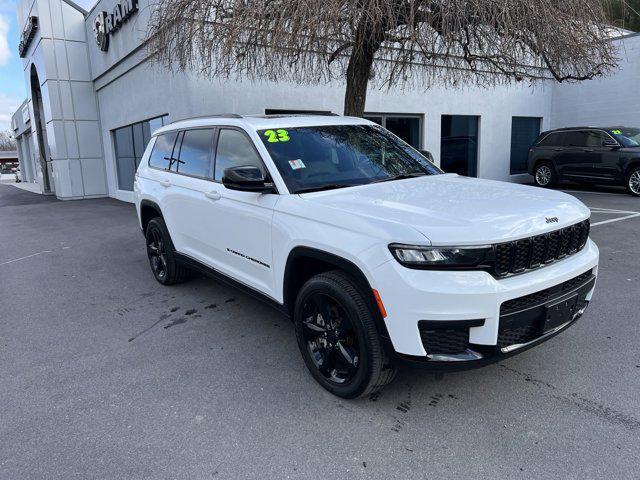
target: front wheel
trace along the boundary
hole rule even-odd
[[[557,181],[556,174],[553,165],[549,162],[540,162],[536,167],[534,172],[534,176],[535,184],[540,187],[548,187],[554,185]]]
[[[294,316],[297,341],[305,363],[312,375],[320,385],[335,395],[345,398],[354,398],[371,394],[380,389],[393,380],[396,370],[387,358],[375,325],[373,315],[364,296],[354,281],[341,271],[332,271],[314,276],[303,285],[296,300]]]
[[[626,181],[626,187],[629,192],[630,193],[635,196],[640,196],[640,167],[634,167],[627,176]]]

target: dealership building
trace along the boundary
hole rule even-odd
[[[12,117],[12,128],[17,141],[23,180],[36,183],[40,191],[66,200],[108,196],[131,202],[134,173],[152,132],[164,124],[190,117],[224,113],[246,114],[342,112],[344,87],[341,82],[313,85],[204,78],[186,73],[173,73],[150,61],[144,42],[149,18],[149,0],[100,0],[89,13],[69,0],[20,0],[17,14],[22,33],[19,49],[28,97]],[[510,181],[527,181],[526,162],[528,147],[541,131],[552,128],[581,125],[615,125],[640,126],[640,96],[636,91],[640,74],[640,35],[627,34],[612,37],[611,46],[618,49],[621,60],[620,69],[609,77],[573,84],[558,84],[552,80],[532,86],[525,82],[491,88],[478,87],[381,90],[372,87],[367,96],[366,117],[386,127],[417,148],[430,151],[442,169],[472,176]]]

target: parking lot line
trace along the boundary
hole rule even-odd
[[[573,190],[559,190],[565,193],[574,194],[583,194],[606,195],[612,195],[612,193],[610,192],[597,192],[593,191]]]
[[[634,218],[639,217],[640,217],[640,213],[635,213],[635,214],[617,218],[607,220],[599,222],[593,223],[591,225],[592,227],[611,223]]]
[[[0,266],[6,265],[33,257],[47,253],[51,253],[53,252],[48,250],[46,251],[38,252],[27,256],[11,260],[1,263],[0,262]]]
[[[594,207],[590,207],[590,210],[595,213],[608,214],[633,214],[640,213],[640,212],[634,211],[621,210],[604,208]]]

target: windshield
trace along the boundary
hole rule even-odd
[[[333,126],[319,126],[269,130],[263,130],[258,132],[291,193],[299,193],[368,184],[380,181],[387,181],[415,176],[441,174],[440,170],[414,149],[387,132],[379,126],[367,125],[337,125]]]
[[[620,128],[618,129],[612,129],[611,133],[616,139],[619,143],[625,147],[636,147],[640,146],[640,128]]]

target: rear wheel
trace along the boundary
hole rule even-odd
[[[626,187],[629,192],[630,193],[635,196],[640,196],[640,167],[633,167],[627,176],[626,181]]]
[[[157,217],[149,221],[146,230],[146,235],[147,253],[152,271],[157,281],[164,285],[170,285],[182,282],[187,279],[190,273],[188,269],[179,263],[174,256],[175,250],[165,223],[161,217]]]
[[[314,276],[304,284],[297,297],[294,316],[296,332],[299,347],[306,365],[314,378],[326,389],[335,395],[345,398],[353,398],[370,394],[380,389],[394,379],[396,370],[388,360],[378,334],[372,313],[356,282],[342,272],[334,271]]]
[[[536,167],[534,173],[534,179],[537,186],[544,187],[548,187],[554,185],[557,181],[557,177],[553,165],[549,162],[540,162]]]

